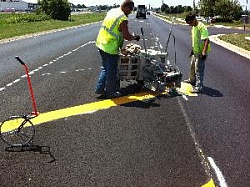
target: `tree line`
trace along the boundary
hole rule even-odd
[[[193,7],[189,6],[184,6],[180,5],[176,6],[168,6],[167,4],[163,3],[160,9],[162,13],[163,12],[167,14],[179,14],[187,12],[194,11],[199,15],[207,17],[212,17],[216,16],[219,17],[220,21],[226,21],[239,20],[244,12],[238,0],[200,0],[198,4]],[[68,0],[38,0],[39,9],[36,11],[40,13],[45,13],[53,19],[60,20],[68,20],[71,13],[71,8],[86,8],[85,4],[79,5],[81,4],[75,5],[71,4]],[[118,7],[119,5],[114,4],[114,6],[101,5],[97,6],[98,10],[106,10],[110,9],[114,7]]]
[[[45,13],[45,14],[49,16],[53,19],[58,20],[68,20],[71,14],[71,10],[75,9],[79,9],[86,8],[86,7],[83,3],[82,5],[80,4],[75,5],[71,3],[67,0],[38,0],[38,3],[39,7],[36,12],[39,14]],[[118,7],[120,6],[115,4],[112,6],[102,5],[96,6],[97,10],[106,10],[110,9],[114,7]]]
[[[187,12],[191,11],[195,11],[197,15],[201,15],[207,17],[212,17],[217,16],[217,19],[220,19],[220,21],[228,21],[237,20],[241,19],[243,13],[244,14],[245,14],[238,0],[200,0],[196,6],[194,3],[194,7],[188,6],[184,6],[180,5],[173,7],[175,6],[168,6],[167,4],[163,3],[161,7],[161,12],[163,12],[167,14],[178,14]]]

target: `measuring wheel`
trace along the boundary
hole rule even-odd
[[[34,118],[27,115],[22,115],[24,116],[12,116],[3,121],[0,126],[0,136],[3,141],[7,144],[14,147],[15,146],[21,146],[29,144],[32,141],[35,134],[35,129],[33,124],[30,119],[32,118]]]

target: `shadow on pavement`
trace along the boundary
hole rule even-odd
[[[223,97],[223,95],[220,91],[207,87],[203,87],[203,89],[202,94],[209,95],[207,96],[214,97]]]

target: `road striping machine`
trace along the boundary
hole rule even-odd
[[[120,59],[118,65],[118,78],[121,80],[131,81],[134,80],[139,84],[144,87],[150,90],[160,92],[169,91],[169,93],[176,93],[176,88],[181,88],[182,74],[176,64],[176,49],[175,52],[175,63],[171,64],[168,56],[167,49],[172,30],[172,27],[171,27],[168,38],[166,48],[164,52],[146,48],[144,35],[143,28],[141,28],[142,36],[143,36],[144,50],[142,50],[140,46],[135,44],[131,43],[121,50],[120,55]],[[174,39],[174,48],[175,46],[175,37]]]

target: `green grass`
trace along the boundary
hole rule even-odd
[[[84,14],[72,15],[70,20],[68,21],[63,21],[48,19],[45,20],[40,17],[38,18],[34,16],[36,14],[0,14],[0,40],[3,39],[10,38],[18,36],[40,32],[50,30],[62,28],[74,26],[90,23],[100,21],[104,19],[105,13],[86,13]],[[32,16],[32,19],[27,18]]]
[[[26,13],[20,14],[17,13],[13,14],[0,14],[0,40],[3,39],[35,33],[44,31],[62,28],[75,26],[95,22],[100,21],[104,19],[106,12],[102,13],[87,13],[75,15],[72,15],[69,21],[65,21],[53,20],[46,16],[47,15],[25,14]],[[223,36],[219,37],[220,39],[250,51],[250,41],[245,39],[246,36],[250,36],[249,34],[228,34]],[[222,24],[228,26],[243,27],[243,23],[224,24],[226,23],[215,23],[218,24]],[[160,17],[170,21],[174,15],[160,15]],[[250,24],[246,24],[246,29],[250,29]],[[179,23],[178,19],[176,22]],[[178,16],[182,17],[183,15]]]
[[[245,39],[245,37],[250,37],[250,34],[229,34],[221,36],[218,38],[224,41],[232,44],[247,50],[250,51],[250,40]]]

